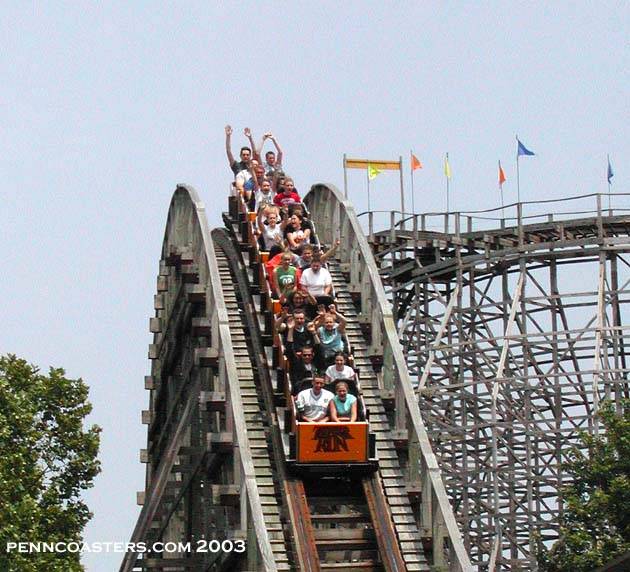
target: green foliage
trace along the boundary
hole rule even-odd
[[[85,431],[82,423],[92,408],[88,401],[88,388],[82,380],[66,378],[64,370],[51,368],[48,375],[41,375],[37,368],[11,354],[0,359],[0,570],[27,572],[49,571],[70,572],[83,570],[78,553],[29,553],[6,552],[7,542],[62,542],[81,541],[83,528],[92,515],[80,497],[81,491],[91,487],[94,479],[101,469],[97,458],[101,429],[95,425]]]
[[[598,438],[588,434],[581,435],[585,454],[577,448],[572,449],[569,461],[565,467],[573,480],[572,484],[562,488],[561,495],[565,504],[565,511],[561,520],[560,538],[548,552],[543,546],[539,551],[539,565],[544,572],[590,572],[630,550],[630,400],[624,400],[621,405],[624,413],[616,413],[611,402],[605,403],[599,411],[606,431]]]

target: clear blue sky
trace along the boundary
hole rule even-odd
[[[507,173],[506,201],[515,200],[515,132],[537,155],[521,162],[521,192],[529,200],[606,191],[606,154],[610,152],[615,172],[614,191],[628,191],[628,2],[470,2],[405,2],[243,3],[214,7],[208,2],[157,3],[4,2],[0,24],[3,41],[0,93],[0,239],[2,256],[0,353],[14,352],[43,368],[60,365],[89,382],[94,409],[91,421],[102,425],[102,473],[87,498],[95,515],[87,530],[87,541],[127,541],[138,514],[134,491],[144,489],[144,472],[137,453],[147,443],[139,412],[148,405],[142,377],[149,372],[147,348],[160,249],[170,196],[178,182],[193,184],[208,207],[210,224],[219,226],[229,180],[222,127],[229,121],[238,132],[233,145],[240,145],[242,127],[251,126],[256,138],[272,129],[285,151],[285,166],[302,191],[319,179],[342,185],[341,155],[391,159],[414,150],[426,167],[415,176],[417,210],[444,209],[443,153],[449,152],[453,176],[453,207],[463,210],[498,206],[497,159],[501,159]],[[387,174],[373,182],[373,208],[397,208],[397,178]],[[120,554],[86,557],[88,572],[110,572],[118,567]],[[366,207],[364,176],[353,174],[350,194],[360,211]]]

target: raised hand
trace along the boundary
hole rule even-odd
[[[225,131],[226,135],[232,135],[233,131],[232,127],[229,124],[225,126]]]
[[[251,131],[249,127],[246,127],[244,130],[244,135],[247,137],[251,137]]]

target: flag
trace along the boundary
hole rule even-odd
[[[369,180],[373,180],[376,176],[382,172],[381,170],[374,166],[370,164],[368,164],[368,176]]]
[[[448,152],[445,157],[444,169],[444,173],[447,179],[451,179],[451,170],[450,165],[448,159]]]
[[[533,156],[536,154],[535,153],[526,148],[524,144],[517,138],[518,148],[517,153],[517,157],[522,155],[527,156]]]
[[[417,169],[421,169],[422,165],[419,159],[412,153],[411,154],[411,168],[413,172]]]
[[[610,159],[608,156],[607,175],[608,184],[611,184],[611,179],[613,178],[614,174],[610,161]]]
[[[499,160],[498,166],[499,170],[498,175],[499,186],[503,186],[501,185],[506,181],[506,177],[503,169],[502,168],[500,161]]]

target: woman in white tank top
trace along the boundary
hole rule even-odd
[[[274,212],[270,212],[267,216],[267,225],[262,220],[262,209],[259,213],[258,222],[259,232],[262,237],[265,249],[265,250],[270,251],[275,246],[281,246],[283,239],[283,230],[281,225],[277,221],[277,214]]]

